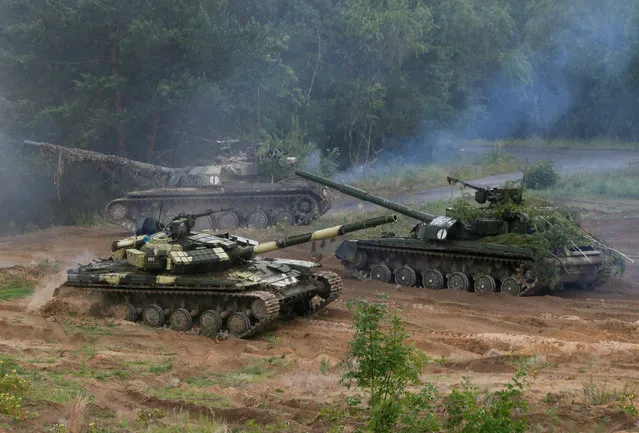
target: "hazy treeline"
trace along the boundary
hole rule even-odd
[[[0,87],[3,129],[8,134],[150,159],[179,143],[194,149],[211,146],[206,140],[229,137],[284,137],[293,127],[324,150],[337,147],[347,162],[361,163],[372,153],[414,137],[428,139],[440,132],[452,131],[485,137],[538,135],[584,138],[602,135],[631,139],[639,138],[638,86],[639,82],[639,3],[632,0],[288,0],[169,0],[80,0],[31,1],[1,0],[0,5]]]
[[[180,146],[175,165],[212,154],[212,140],[236,137],[273,140],[291,145],[291,137],[313,144],[325,154],[337,148],[342,166],[365,164],[382,151],[409,151],[427,155],[432,146],[460,137],[524,137],[532,135],[581,139],[603,136],[624,140],[639,140],[639,2],[633,0],[165,0],[0,0],[0,128],[13,144],[27,138],[118,154],[154,162],[170,163],[172,150]]]

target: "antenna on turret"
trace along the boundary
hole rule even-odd
[[[173,170],[174,166],[174,162],[178,145],[176,144],[173,150],[173,152],[170,165],[169,166],[169,170],[170,168],[168,175],[166,179],[164,190],[162,196],[162,198],[157,221],[160,222],[161,220],[161,216],[163,208],[163,206],[166,194],[166,190],[171,177],[171,171]]]
[[[520,192],[520,199],[523,200],[523,193],[525,182],[526,173],[527,171],[528,159],[526,159],[526,162],[522,178]]]

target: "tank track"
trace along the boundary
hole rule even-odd
[[[229,193],[217,195],[199,195],[169,196],[164,199],[162,220],[180,212],[193,212],[205,209],[218,207],[229,207],[234,208],[239,220],[237,227],[248,227],[248,214],[254,211],[260,210],[266,213],[269,219],[267,226],[273,225],[277,213],[286,213],[294,225],[307,225],[325,213],[331,206],[330,201],[310,191],[306,192],[301,191],[296,193],[285,194],[264,192],[255,194],[245,194]],[[105,208],[105,213],[111,221],[130,231],[135,231],[137,219],[146,216],[154,216],[158,211],[162,197],[152,197],[130,198],[126,197],[110,201]],[[317,207],[307,212],[302,212],[295,209],[295,204],[306,199],[312,200]],[[113,204],[121,204],[125,206],[127,215],[123,218],[114,218],[109,210]],[[209,228],[220,228],[213,219]]]
[[[308,308],[305,313],[312,314],[324,308],[340,296],[342,292],[343,283],[338,275],[329,271],[320,271],[311,273],[310,278],[321,282],[328,287],[328,296],[324,298],[320,294],[318,289],[289,294],[284,291],[279,299],[273,292],[265,291],[231,291],[184,289],[175,290],[159,289],[143,289],[108,287],[81,287],[64,284],[57,289],[54,296],[58,295],[64,289],[77,290],[87,294],[99,293],[107,295],[109,300],[108,305],[127,304],[130,296],[138,296],[146,298],[150,296],[160,296],[164,295],[185,297],[190,296],[199,296],[209,301],[215,298],[219,299],[212,304],[223,305],[224,301],[229,298],[246,300],[248,304],[258,299],[262,301],[266,307],[263,316],[242,333],[234,336],[238,338],[245,338],[258,334],[278,319],[287,316],[284,311],[291,311],[288,307],[308,298]],[[311,307],[310,300],[319,295],[323,299],[318,305]],[[207,335],[201,327],[200,334]]]
[[[343,265],[353,272],[355,278],[360,280],[371,279],[370,272],[361,268],[370,269],[371,266],[377,263],[385,263],[393,271],[387,260],[370,261],[370,256],[374,256],[373,252],[377,252],[379,257],[392,258],[402,257],[403,264],[414,262],[427,263],[433,259],[450,263],[459,267],[466,265],[483,268],[490,267],[495,264],[506,265],[511,271],[507,274],[516,278],[521,284],[520,296],[536,294],[542,288],[533,281],[528,281],[525,276],[525,268],[532,263],[532,260],[495,255],[477,255],[449,252],[443,252],[401,248],[397,247],[387,247],[367,245],[360,245],[357,249],[363,251],[369,256],[365,265],[358,267],[347,261],[342,261]],[[406,257],[412,257],[408,261]]]
[[[315,307],[313,312],[318,311],[337,299],[342,295],[343,289],[343,282],[341,278],[335,273],[330,271],[317,271],[312,274],[314,278],[327,284],[329,288],[329,296],[326,298],[319,304]]]

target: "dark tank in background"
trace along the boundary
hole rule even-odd
[[[99,311],[117,310],[128,321],[140,321],[152,327],[161,327],[167,324],[175,331],[187,331],[194,327],[206,335],[215,336],[221,331],[240,337],[253,335],[280,317],[310,314],[323,308],[340,296],[342,289],[342,280],[333,272],[321,270],[319,264],[308,261],[263,257],[258,255],[316,240],[329,239],[355,231],[393,222],[398,218],[394,215],[370,219],[283,238],[276,241],[261,243],[228,233],[215,234],[211,231],[193,231],[197,219],[213,215],[213,210],[202,214],[178,215],[165,226],[156,223],[154,218],[146,218],[142,233],[112,243],[112,257],[67,271],[67,281],[55,291],[54,296],[66,296],[98,294]]]
[[[112,200],[106,206],[106,214],[110,220],[129,230],[134,230],[145,216],[154,215],[163,220],[169,220],[180,213],[192,213],[194,209],[218,207],[233,208],[226,212],[201,218],[197,222],[197,229],[209,229],[213,228],[232,229],[240,227],[264,228],[281,223],[293,225],[307,225],[331,209],[332,200],[326,189],[294,176],[287,177],[277,181],[260,176],[262,166],[267,160],[277,168],[284,170],[298,163],[295,157],[285,156],[273,149],[265,158],[256,155],[254,149],[243,151],[232,151],[228,145],[225,154],[218,154],[213,164],[182,168],[172,168],[76,148],[70,148],[53,144],[30,141],[24,141],[24,145],[49,153],[68,162],[79,161],[94,161],[98,163],[118,165],[150,179],[158,179],[157,188],[129,192],[123,197]]]
[[[589,288],[602,284],[611,274],[611,267],[618,258],[589,234],[580,229],[574,222],[550,209],[537,209],[552,215],[552,221],[541,214],[534,220],[567,228],[576,235],[574,239],[562,239],[563,243],[536,236],[536,225],[524,209],[536,209],[524,206],[521,189],[515,188],[481,188],[452,178],[448,179],[450,183],[460,183],[475,190],[475,202],[486,206],[474,206],[471,219],[460,217],[461,209],[448,208],[445,216],[433,215],[401,205],[359,189],[300,170],[296,170],[297,175],[362,200],[367,201],[420,221],[407,236],[390,235],[374,239],[346,240],[337,248],[336,255],[358,278],[368,278],[410,286],[419,286],[434,290],[446,288],[483,293],[500,291],[516,296],[541,293],[567,286]],[[540,257],[539,247],[548,253]],[[566,235],[557,230],[557,238]]]

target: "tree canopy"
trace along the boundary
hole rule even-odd
[[[282,141],[297,139],[305,150],[310,145],[323,155],[339,155],[340,166],[364,165],[381,152],[404,149],[407,142],[418,144],[417,151],[427,156],[431,146],[443,136],[492,138],[537,136],[583,139],[605,136],[623,140],[639,140],[639,3],[632,0],[179,0],[0,0],[0,130],[15,142],[28,139],[90,149],[151,162],[183,164],[213,155],[216,140],[230,138]]]

